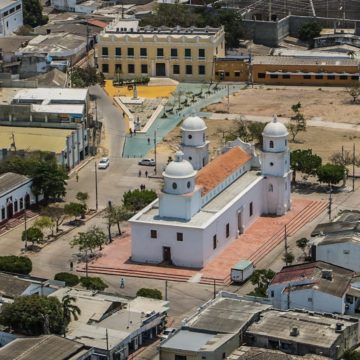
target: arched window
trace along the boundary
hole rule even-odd
[[[190,188],[191,186],[191,182],[189,180],[187,183],[187,188]]]
[[[269,147],[272,148],[274,148],[274,142],[271,140],[269,143]]]
[[[177,185],[174,181],[172,184],[172,187],[174,190],[177,189]]]
[[[190,133],[188,136],[188,139],[192,139],[192,135]]]
[[[271,184],[269,184],[268,190],[269,192],[273,192],[273,185]]]

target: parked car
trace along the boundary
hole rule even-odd
[[[165,340],[166,339],[176,332],[176,329],[174,328],[166,328],[163,332],[161,336],[160,337],[161,340]]]
[[[110,162],[109,158],[105,157],[101,159],[98,164],[98,169],[105,169],[109,167],[110,163]]]
[[[155,160],[153,159],[143,159],[139,161],[138,164],[138,165],[149,166],[155,166],[156,164]]]

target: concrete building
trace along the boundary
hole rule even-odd
[[[184,146],[188,159],[184,160],[184,153],[177,151],[175,161],[168,164],[164,172],[164,186],[160,197],[130,219],[132,230],[132,260],[147,263],[169,263],[179,266],[201,268],[214,256],[218,254],[228,244],[242,234],[247,227],[263,214],[283,215],[291,208],[291,175],[288,144],[288,130],[274,117],[273,121],[265,126],[263,133],[263,150],[261,154],[261,164],[253,146],[239,140],[232,143],[225,153],[219,156],[202,168],[199,172],[195,171],[190,161],[196,166],[196,157],[190,159],[192,153],[188,151],[190,146]],[[200,153],[205,155],[206,145],[204,141],[205,130],[203,120],[197,117],[184,120],[183,127],[184,137],[193,132],[194,137],[185,141],[200,140]]]
[[[23,25],[23,17],[22,0],[0,0],[0,36],[6,36],[10,35]]]
[[[274,308],[283,310],[290,309],[304,309],[312,311],[352,315],[358,312],[358,307],[360,303],[360,281],[353,271],[327,263],[320,261],[315,262],[299,264],[284,267],[281,271],[277,273],[268,288],[267,293],[268,297],[272,302]]]
[[[89,1],[83,0],[51,0],[51,6],[53,6],[56,10],[69,12],[73,12],[85,14],[90,14],[94,12],[97,8],[101,7],[101,2],[93,0],[87,0]]]
[[[225,56],[225,33],[223,28],[185,28],[177,27],[173,28],[161,27],[157,28],[149,27],[139,27],[139,20],[113,20],[113,22],[98,36],[97,55],[97,60],[100,71],[108,78],[114,78],[118,72],[124,79],[144,76],[170,77],[179,81],[208,81],[214,78],[214,56]]]
[[[166,316],[169,306],[169,302],[154,299],[138,297],[132,300],[121,298],[115,295],[96,293],[92,291],[80,290],[72,288],[62,288],[50,295],[61,300],[66,294],[76,298],[76,304],[81,310],[78,321],[71,321],[68,327],[66,338],[79,342],[92,349],[90,359],[102,359],[106,358],[115,359],[127,359],[130,354],[139,349],[144,341],[155,337],[163,328]]]
[[[209,301],[203,305],[193,314],[188,318],[183,320],[181,329],[160,344],[160,360],[166,360],[189,359],[206,359],[211,360],[224,359],[242,344],[245,332],[250,323],[259,319],[260,313],[271,306],[265,301],[253,301],[237,295],[221,291],[214,299]]]
[[[246,343],[251,346],[278,349],[289,354],[304,355],[310,353],[326,356],[332,359],[340,359],[345,350],[351,349],[357,345],[359,340],[358,319],[350,318],[327,314],[320,314],[311,312],[299,311],[283,311],[269,310],[262,312],[258,321],[252,323],[248,328],[246,332]]]
[[[10,219],[17,216],[21,215],[25,209],[25,208],[29,208],[33,203],[34,205],[36,199],[31,190],[32,180],[26,176],[13,173],[5,173],[0,176],[0,225],[4,224]]]
[[[54,153],[56,157],[58,164],[64,166],[69,170],[73,168],[88,156],[90,151],[90,131],[79,123],[75,128],[65,129],[26,127],[18,127],[0,126],[0,147],[1,151],[0,159],[12,155],[15,150],[19,153],[30,153],[36,151],[44,151]]]
[[[241,82],[245,82],[250,80],[249,75],[250,74],[249,57],[247,56],[228,56],[224,57],[215,57],[215,79],[223,81]]]
[[[353,59],[329,59],[307,58],[280,56],[256,56],[252,61],[252,79],[254,83],[273,85],[305,85],[328,86],[347,86],[355,81],[359,81],[359,72],[358,61]]]

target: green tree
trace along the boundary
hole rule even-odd
[[[318,170],[317,169],[317,174],[319,182],[328,184],[329,186],[338,183],[343,179],[345,168],[343,165],[340,165],[327,163],[327,164],[320,166]]]
[[[67,286],[71,287],[77,285],[79,282],[79,278],[77,275],[65,272],[61,272],[56,274],[55,273],[54,280],[61,281],[65,282],[65,286]]]
[[[57,234],[59,232],[59,228],[65,219],[64,208],[58,205],[59,204],[53,204],[55,205],[44,207],[41,211],[42,216],[46,216],[51,218],[55,225],[55,230]]]
[[[292,140],[294,143],[296,137],[299,132],[306,131],[306,121],[303,114],[300,111],[300,110],[302,106],[300,102],[297,103],[292,105],[291,108],[294,113],[294,115],[290,119],[294,121],[289,121],[291,122],[287,124],[287,127],[289,131],[292,136]]]
[[[52,217],[47,216],[40,216],[40,217],[36,219],[33,226],[36,228],[39,228],[40,230],[49,229],[51,232],[52,237],[54,234],[55,221],[51,218]]]
[[[48,17],[43,15],[42,14],[42,7],[39,0],[23,0],[23,21],[24,25],[29,25],[34,28],[35,27],[46,24],[48,21]]]
[[[129,212],[125,206],[109,206],[105,209],[104,216],[105,220],[106,218],[109,227],[115,225],[117,226],[119,235],[123,234],[122,233],[121,228],[120,226],[121,222],[126,221],[133,215],[133,212]]]
[[[72,87],[76,87],[81,88],[87,87],[98,84],[103,84],[104,80],[104,76],[103,74],[98,72],[96,68],[94,67],[87,66],[86,68],[76,67],[71,68],[70,76],[71,80]]]
[[[359,81],[354,81],[346,88],[346,92],[351,96],[353,100],[352,100],[354,104],[356,102],[360,95],[360,85]]]
[[[63,332],[64,338],[66,335],[66,330],[67,326],[71,321],[72,318],[76,321],[81,313],[81,311],[79,307],[73,304],[76,302],[76,298],[69,295],[65,295],[62,299],[61,303],[63,316]]]
[[[0,315],[0,324],[10,327],[12,331],[21,334],[35,336],[43,334],[62,334],[63,326],[63,313],[60,301],[55,297],[43,297],[36,295],[32,295],[30,296],[22,296],[15,299],[14,303],[4,304]]]
[[[307,238],[303,237],[303,238],[297,240],[296,243],[297,247],[301,249],[303,252],[305,257],[307,255],[306,253],[306,249],[307,249],[309,244],[309,240]]]
[[[32,264],[31,260],[27,257],[21,256],[16,256],[12,255],[10,256],[0,256],[0,271],[4,271],[13,273],[24,274],[29,274],[32,270]]]
[[[138,296],[150,298],[162,300],[162,295],[161,291],[157,289],[146,288],[142,288],[137,291],[136,296]]]
[[[71,202],[67,204],[65,204],[64,209],[64,214],[68,216],[73,216],[75,221],[76,221],[77,217],[81,217],[85,216],[86,208],[86,207],[84,204]]]
[[[275,275],[275,272],[270,269],[259,269],[254,271],[250,278],[251,283],[255,285],[255,289],[248,295],[254,296],[261,297],[266,297],[266,291],[268,287]]]
[[[360,360],[360,352],[355,350],[352,350],[348,349],[350,350],[346,350],[341,358],[344,360]]]
[[[22,241],[28,241],[32,243],[33,246],[35,243],[39,243],[42,241],[43,241],[44,236],[42,231],[38,228],[33,226],[22,232]]]
[[[294,262],[295,258],[294,254],[291,252],[286,252],[283,257],[283,261],[287,264],[285,265],[290,265]]]
[[[136,190],[130,190],[124,193],[123,198],[123,206],[130,211],[138,211],[145,207],[145,206],[149,204],[157,198],[156,192],[153,190],[144,190],[140,191],[139,189],[134,189]]]
[[[104,283],[104,282],[101,278],[97,277],[81,277],[80,282],[82,286],[89,290],[101,291],[105,290],[108,286],[108,285]]]
[[[296,178],[297,170],[307,175],[316,175],[318,170],[322,163],[322,159],[317,155],[312,153],[312,149],[302,150],[298,149],[290,152],[290,162],[291,168],[293,171],[292,183],[296,183]]]
[[[89,198],[89,194],[86,192],[78,192],[76,195],[76,199],[86,206],[87,209],[87,202]]]
[[[102,230],[95,226],[86,232],[81,232],[76,236],[74,238],[71,242],[71,247],[78,246],[80,251],[85,253],[86,256],[88,252],[92,253],[98,246],[101,251],[102,246],[106,243],[106,236]]]
[[[263,142],[263,137],[262,135],[264,128],[266,125],[265,123],[257,122],[249,122],[248,125],[248,130],[251,136],[251,140],[259,144],[262,144]]]
[[[320,36],[322,29],[321,25],[317,22],[316,21],[312,21],[305,24],[300,27],[299,32],[299,39],[303,41],[306,41],[312,43],[313,39]]]

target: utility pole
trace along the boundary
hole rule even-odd
[[[285,261],[287,267],[288,265],[288,251],[287,234],[287,226],[285,223],[284,230],[284,238],[285,254]]]
[[[329,197],[328,210],[329,218],[329,222],[331,222],[332,208],[332,188],[330,183]]]
[[[107,327],[106,330],[106,356],[108,360],[110,359],[109,346],[108,331]]]
[[[112,242],[111,231],[111,220],[109,216],[109,218],[108,221],[108,234],[110,244]],[[111,201],[108,201],[109,213],[109,215],[110,217],[111,216],[112,209],[112,205]]]
[[[95,161],[95,189],[95,195],[96,204],[95,206],[97,212],[98,210],[98,188],[97,171],[97,162]]]
[[[85,266],[86,264],[85,268],[86,278],[88,277],[88,250],[86,247],[85,252],[85,261],[86,263]]]
[[[227,112],[230,113],[230,92],[229,85],[227,85]]]
[[[355,142],[353,145],[353,156],[352,163],[353,171],[352,188],[353,193],[355,190]]]
[[[165,280],[165,301],[169,300],[168,299],[168,280]]]
[[[154,154],[155,166],[154,171],[156,175],[157,173],[157,144],[156,140],[157,132],[155,128],[154,135]]]

